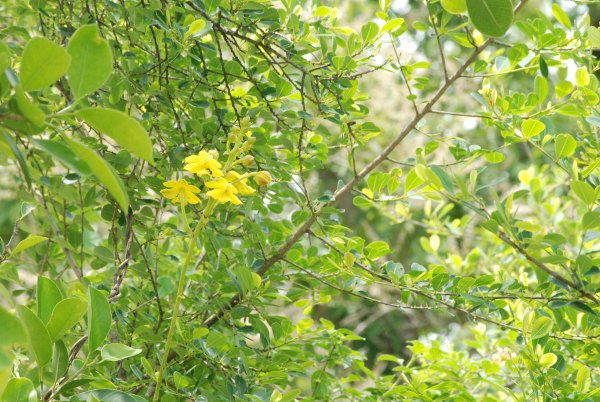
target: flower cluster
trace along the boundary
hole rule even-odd
[[[267,186],[271,181],[271,175],[266,171],[261,171],[241,174],[232,169],[239,165],[250,167],[255,159],[250,155],[242,155],[250,150],[255,139],[249,136],[249,120],[243,120],[239,128],[233,130],[228,139],[225,155],[229,156],[223,164],[219,161],[219,154],[216,150],[202,151],[195,155],[188,156],[184,160],[184,170],[194,174],[202,180],[206,189],[206,195],[220,204],[229,203],[241,206],[242,202],[238,197],[254,194],[256,190],[248,184],[248,178],[253,177],[258,186]],[[184,178],[177,181],[168,181],[163,183],[166,188],[161,190],[161,194],[175,203],[180,203],[184,206],[188,204],[198,204],[201,200],[195,195],[201,192],[200,188],[188,183]]]

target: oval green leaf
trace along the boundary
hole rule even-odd
[[[40,367],[42,367],[50,361],[52,356],[52,342],[47,329],[43,323],[31,310],[24,306],[17,306],[17,310],[18,314],[25,326],[28,340],[37,362]]]
[[[531,332],[531,339],[538,339],[543,337],[549,334],[553,326],[553,320],[547,317],[543,316],[536,319],[533,324]]]
[[[571,181],[571,187],[576,196],[582,200],[586,205],[591,205],[595,202],[596,198],[596,193],[594,189],[591,185],[584,181],[576,180]]]
[[[557,159],[568,157],[572,155],[575,151],[577,147],[577,141],[569,134],[558,134],[555,140],[555,151]]]
[[[466,0],[467,8],[469,16],[474,26],[482,33],[489,36],[496,37],[504,35],[511,25],[513,20],[513,8],[511,0]]]
[[[54,281],[46,277],[40,276],[37,283],[37,306],[38,316],[46,325],[55,307],[63,298],[62,294]]]
[[[466,12],[467,10],[466,1],[464,0],[441,0],[441,4],[444,9],[448,12],[452,14],[461,14]]]
[[[104,346],[101,351],[101,356],[104,361],[119,361],[127,358],[132,357],[142,352],[142,349],[132,348],[124,344],[118,343],[113,343]]]
[[[98,290],[90,286],[89,291],[88,324],[88,334],[89,350],[92,351],[98,348],[102,344],[110,329],[112,319],[110,305],[106,296]]]
[[[47,325],[49,334],[52,340],[55,341],[59,339],[81,319],[87,310],[87,303],[79,298],[67,298],[57,303],[51,315]]]
[[[545,128],[545,124],[538,120],[532,119],[527,119],[522,122],[521,127],[522,132],[524,137],[528,139],[532,137],[536,136],[543,132]]]
[[[12,378],[6,385],[6,387],[0,399],[1,401],[20,402],[34,402],[38,400],[36,391],[32,382],[27,378]]]
[[[97,25],[86,25],[79,28],[72,36],[67,47],[67,51],[72,57],[72,62],[68,70],[69,81],[75,98],[80,98],[95,91],[103,85],[109,77],[113,69],[113,57],[108,41],[101,37]]]
[[[84,162],[88,165],[96,178],[103,184],[104,184],[109,192],[119,204],[123,211],[127,211],[129,206],[129,202],[125,187],[121,180],[111,165],[95,152],[79,142],[78,141],[66,138],[66,140],[72,151]]]
[[[76,116],[85,121],[88,125],[115,140],[120,146],[153,164],[153,147],[146,131],[139,121],[118,110],[97,108],[87,108],[77,112]]]
[[[15,343],[23,343],[26,337],[26,333],[24,328],[19,319],[12,314],[1,306],[0,307],[0,346],[6,346],[11,345]]]
[[[20,78],[22,88],[26,91],[36,90],[47,86],[58,80],[67,70],[71,62],[71,57],[64,49],[45,38],[41,37],[37,37],[30,40],[25,47],[21,63]]]

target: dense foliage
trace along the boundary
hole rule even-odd
[[[600,358],[600,125],[598,61],[592,54],[600,43],[593,1],[427,0],[420,1],[168,0],[8,0],[0,3],[0,238],[0,399],[7,401],[292,401],[296,400],[591,401],[600,399]]]

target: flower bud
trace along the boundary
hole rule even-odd
[[[253,145],[256,141],[256,138],[254,137],[249,137],[248,140],[245,141],[242,147],[242,151],[245,152],[246,152],[250,151]]]
[[[255,159],[254,158],[252,155],[245,155],[241,160],[241,164],[246,167],[249,167],[253,165]]]
[[[208,153],[210,155],[215,159],[218,160],[219,156],[219,154],[217,150],[211,149],[213,150],[209,150]]]
[[[272,179],[271,174],[267,171],[259,171],[254,178],[255,182],[260,186],[266,186],[271,183]]]

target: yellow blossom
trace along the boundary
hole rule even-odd
[[[260,186],[266,186],[271,183],[272,179],[270,173],[266,171],[261,171],[256,174],[255,178],[255,182]]]
[[[241,175],[234,171],[229,171],[226,176],[226,178],[238,191],[240,195],[249,195],[254,193],[255,191],[254,189],[247,185],[247,179],[240,179]]]
[[[208,195],[214,199],[219,203],[223,203],[230,202],[235,205],[239,205],[243,203],[239,199],[235,194],[239,192],[234,186],[224,178],[218,178],[216,179],[205,183],[206,187],[214,189],[207,192],[207,196]]]
[[[201,201],[194,193],[200,193],[200,189],[193,185],[188,184],[185,179],[180,179],[177,181],[173,181],[173,180],[162,183],[166,188],[160,191],[160,192],[165,198],[170,199],[175,203],[179,203],[183,202],[183,205],[192,204],[197,204]]]
[[[199,176],[208,174],[214,177],[220,177],[224,175],[220,169],[222,166],[217,159],[219,154],[214,151],[200,151],[198,155],[193,155],[185,158],[184,160],[185,164],[184,169]]]

